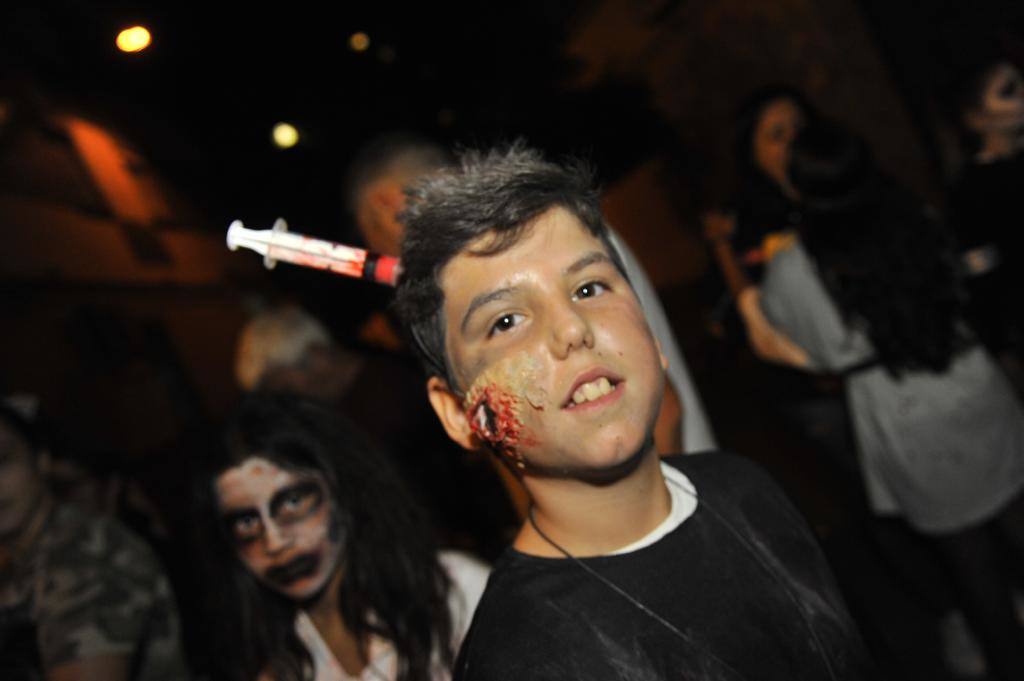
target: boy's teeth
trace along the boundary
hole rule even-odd
[[[579,404],[597,399],[613,391],[613,387],[607,377],[602,377],[581,386],[573,393],[572,399],[575,404]]]

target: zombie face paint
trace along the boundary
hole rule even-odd
[[[222,519],[235,545],[239,558],[256,578],[272,589],[295,600],[304,600],[318,594],[338,568],[342,549],[342,531],[322,475],[283,469],[262,457],[253,457],[219,475],[214,483]]]
[[[487,248],[487,235],[445,265],[439,280],[445,295],[446,347],[457,384],[470,387],[459,397],[460,419],[448,430],[457,436],[467,430],[523,466],[527,476],[593,477],[596,472],[615,469],[647,446],[665,383],[659,354],[635,295],[599,239],[588,232],[571,212],[557,206],[539,216],[516,244],[500,253],[482,257],[474,254],[474,247]]]
[[[541,363],[536,357],[524,352],[499,361],[480,374],[467,393],[463,405],[474,433],[503,453],[512,455],[519,467],[524,467],[524,460],[516,455],[520,444],[537,445],[536,439],[524,432],[523,409],[543,410],[547,401],[547,394],[541,383]]]

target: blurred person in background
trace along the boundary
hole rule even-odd
[[[785,247],[801,217],[800,203],[787,173],[793,140],[806,125],[819,117],[816,109],[798,89],[784,85],[766,85],[748,96],[738,108],[734,121],[733,162],[736,178],[733,193],[724,208],[704,213],[705,228],[728,235],[748,277],[755,283],[760,280],[765,263],[781,248]],[[838,383],[830,377],[802,375],[789,369],[763,365],[757,368],[756,382],[769,390],[768,408],[816,448],[826,453],[835,469],[848,479],[856,477],[847,413]],[[727,339],[734,351],[736,344],[743,345],[743,324],[733,308],[733,297],[719,273],[712,268],[709,278],[716,297],[710,327],[712,335]]]
[[[1009,575],[999,544],[1004,540],[1024,551],[1024,413],[1008,381],[965,324],[953,245],[941,226],[921,206],[876,169],[866,144],[837,126],[822,122],[799,133],[792,152],[789,177],[805,209],[798,236],[770,260],[760,287],[749,285],[726,233],[708,230],[717,258],[736,298],[754,352],[764,359],[807,370],[842,374],[856,436],[862,472],[872,510],[882,516],[899,516],[932,541],[956,580],[967,615],[982,639],[994,678],[1024,679],[1024,635],[1012,609]]]
[[[180,647],[178,617],[171,588],[159,563],[148,546],[113,519],[75,505],[56,501],[45,479],[52,458],[33,424],[19,412],[3,403],[0,407],[0,670],[5,681],[45,679],[52,681],[83,679],[166,681],[188,678]]]
[[[351,679],[445,679],[487,578],[487,567],[462,553],[438,552],[429,524],[398,478],[386,454],[372,447],[351,422],[319,404],[293,396],[257,394],[248,397],[228,422],[223,444],[201,462],[196,482],[198,523],[207,530],[200,540],[209,577],[211,618],[222,678],[250,681],[257,679],[335,681]]]
[[[988,63],[966,80],[959,101],[959,121],[967,143],[968,156],[952,187],[949,210],[963,257],[971,297],[967,310],[968,316],[983,342],[1000,360],[1020,388],[1024,382],[1020,356],[1024,348],[1024,314],[1020,305],[1008,304],[1007,292],[1024,289],[1024,262],[1021,255],[1021,226],[1024,221],[1024,205],[1019,194],[1024,186],[1024,76],[1016,65],[1004,59]]]
[[[809,102],[797,89],[781,85],[771,85],[763,88],[748,97],[739,107],[735,121],[734,146],[734,167],[736,182],[733,194],[724,210],[708,212],[704,220],[728,222],[734,248],[756,278],[761,266],[769,258],[775,243],[775,236],[797,225],[800,217],[797,195],[788,178],[787,171],[792,143],[801,129],[818,114]]]
[[[283,303],[265,307],[251,317],[241,331],[237,340],[235,358],[235,375],[239,386],[245,393],[260,389],[275,391],[293,392],[326,401],[338,400],[349,393],[357,379],[364,361],[360,355],[337,345],[324,325],[298,305]]]

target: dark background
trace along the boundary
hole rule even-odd
[[[339,219],[337,180],[351,151],[370,134],[397,127],[422,131],[447,142],[482,143],[522,135],[552,152],[578,151],[592,156],[610,181],[665,146],[681,145],[692,162],[716,163],[716,138],[728,132],[728,115],[741,95],[767,81],[802,85],[826,110],[835,109],[874,128],[901,118],[915,128],[912,138],[896,146],[913,146],[937,168],[904,170],[907,175],[943,171],[944,152],[932,148],[943,96],[961,70],[999,50],[1016,49],[1023,13],[1018,2],[883,2],[879,0],[676,2],[340,3],[328,10],[314,3],[289,3],[266,8],[221,4],[48,2],[5,9],[0,50],[9,91],[27,90],[50,106],[75,108],[112,125],[141,150],[174,185],[200,204],[215,224],[237,214],[271,215],[286,211],[296,222],[321,224]],[[147,26],[155,37],[149,50],[125,55],[113,46],[117,31],[136,22]],[[292,121],[305,135],[301,146],[281,153],[268,143],[270,127],[279,120]],[[351,51],[348,37],[364,30],[372,41],[366,53]],[[913,179],[922,188],[937,178]],[[884,139],[883,130],[864,131]]]
[[[351,242],[357,240],[340,198],[345,166],[357,146],[379,132],[397,128],[418,131],[447,144],[483,145],[520,136],[556,155],[575,152],[594,159],[605,187],[604,210],[647,267],[666,305],[721,443],[765,463],[789,490],[824,539],[840,575],[868,574],[871,580],[846,584],[848,597],[884,604],[857,608],[875,646],[910,678],[938,678],[932,629],[861,551],[851,513],[826,462],[773,418],[751,357],[706,333],[709,302],[699,290],[710,265],[699,233],[698,214],[728,196],[732,181],[732,119],[738,103],[757,87],[780,82],[801,88],[817,106],[866,135],[883,167],[940,209],[962,156],[950,112],[951,92],[970,69],[1002,53],[1024,63],[1024,3],[866,0],[599,0],[571,2],[548,1],[504,3],[337,3],[335,7],[293,2],[262,9],[240,4],[54,2],[6,5],[0,12],[0,361],[0,394],[35,395],[62,451],[100,469],[133,471],[166,508],[176,504],[184,433],[218,420],[239,397],[233,376],[234,340],[248,313],[267,300],[295,295],[345,339],[387,290],[285,265],[267,273],[254,253],[228,253],[222,238],[232,218],[261,229],[283,215],[294,230]],[[141,54],[122,54],[113,43],[119,30],[137,23],[149,27],[154,43]],[[298,147],[279,151],[269,139],[277,121],[290,121],[303,135]],[[348,37],[358,30],[370,35],[368,51],[351,51]]]
[[[124,429],[139,428],[128,448],[137,453],[172,441],[181,421],[220,416],[237,397],[231,374],[234,336],[248,309],[278,292],[298,293],[343,336],[355,326],[368,302],[387,295],[364,285],[286,267],[264,274],[253,254],[229,253],[219,243],[230,219],[261,228],[283,215],[294,230],[357,242],[341,200],[341,181],[351,152],[375,133],[397,128],[417,131],[449,144],[482,145],[521,136],[554,154],[579,153],[595,160],[606,188],[605,211],[641,258],[676,318],[680,339],[697,360],[705,348],[701,305],[693,286],[709,268],[697,225],[697,214],[727,196],[731,186],[732,117],[738,103],[756,87],[783,82],[802,88],[816,105],[866,135],[885,168],[939,207],[961,157],[948,109],[950,91],[966,71],[997,54],[1021,58],[1024,4],[1012,2],[883,2],[879,0],[661,1],[596,0],[587,2],[454,3],[344,3],[332,8],[294,2],[268,8],[226,4],[53,2],[5,6],[0,24],[0,212],[7,241],[0,258],[6,350],[0,363],[3,391],[31,391],[67,426],[69,437],[97,450],[125,438]],[[73,130],[84,122],[111,138],[108,162],[128,175],[120,207],[91,170]],[[119,29],[138,23],[149,26],[154,40],[145,52],[124,55],[113,44]],[[270,144],[271,127],[288,120],[302,131],[299,146],[283,151]],[[370,35],[370,48],[360,54],[349,48],[349,36],[358,30]],[[132,376],[152,395],[119,396]],[[82,383],[88,399],[66,386]],[[170,353],[159,371],[150,365]]]

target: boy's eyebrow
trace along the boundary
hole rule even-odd
[[[471,316],[477,309],[495,300],[510,296],[516,289],[516,287],[504,287],[489,292],[478,295],[471,301],[462,319],[460,329],[464,334],[467,327]]]
[[[601,251],[593,251],[583,256],[567,267],[564,271],[567,274],[574,274],[595,263],[612,263],[611,258],[605,253]]]

